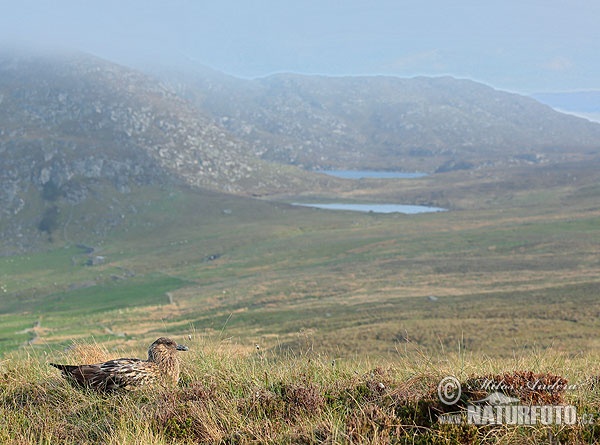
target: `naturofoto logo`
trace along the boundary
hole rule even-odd
[[[509,396],[499,391],[493,391],[483,398],[468,401],[465,414],[464,405],[461,412],[441,414],[437,421],[444,423],[467,423],[477,425],[499,424],[514,425],[533,425],[537,424],[548,425],[559,424],[572,425],[577,423],[577,411],[574,405],[531,405],[521,404],[519,398]],[[437,389],[439,399],[443,404],[451,406],[456,404],[461,400],[462,388],[459,380],[453,376],[446,376],[439,383]],[[491,385],[485,385],[489,389]]]

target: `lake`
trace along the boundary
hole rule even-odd
[[[337,203],[293,203],[291,205],[311,207],[329,210],[340,210],[364,212],[383,213],[392,213],[415,214],[435,212],[442,212],[448,210],[443,208],[428,206],[393,204],[359,204]]]
[[[361,179],[366,178],[389,179],[406,179],[419,178],[429,176],[425,173],[419,172],[407,172],[385,171],[357,170],[323,170],[316,172],[346,179]]]
[[[436,207],[415,205],[393,204],[370,204],[326,203],[292,203],[292,205],[311,207],[329,210],[339,210],[380,213],[392,213],[415,214],[446,211],[447,209]],[[405,179],[420,178],[428,175],[425,173],[415,172],[382,171],[368,170],[322,170],[316,172],[346,179],[361,179],[366,178],[389,179]]]

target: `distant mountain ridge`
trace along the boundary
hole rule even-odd
[[[206,70],[195,75],[177,76],[162,76],[181,94],[216,119],[231,132],[250,143],[255,151],[264,159],[299,165],[311,169],[342,168],[356,169],[369,168],[435,172],[449,166],[507,165],[522,162],[550,161],[600,148],[600,126],[575,117],[562,114],[530,98],[500,91],[476,82],[448,77],[434,78],[421,77],[409,79],[390,77],[334,77],[281,74],[253,80],[242,80]]]

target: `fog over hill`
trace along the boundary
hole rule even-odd
[[[253,80],[239,79],[209,70],[149,75],[84,54],[43,54],[2,50],[0,54],[0,221],[4,239],[17,239],[38,229],[46,232],[62,206],[70,209],[94,196],[129,193],[133,188],[179,184],[200,189],[244,195],[292,194],[332,186],[340,181],[306,171],[326,168],[353,169],[419,170],[431,173],[465,169],[504,169],[512,166],[582,160],[599,156],[600,125],[560,113],[527,97],[502,92],[472,81],[451,78],[333,77],[280,74]],[[104,208],[92,210],[113,223],[128,210],[114,210],[113,215]]]
[[[234,134],[252,144],[254,151],[264,159],[299,165],[309,169],[338,168],[362,169],[367,168],[433,172],[458,167],[496,166],[500,167],[523,162],[552,162],[597,150],[600,146],[600,126],[559,112],[528,97],[500,91],[476,82],[448,77],[432,78],[422,77],[407,79],[391,77],[334,77],[279,74],[254,80],[236,79],[207,69],[193,74],[166,74],[162,75],[181,95],[190,99],[203,111],[210,114]]]
[[[88,162],[100,161],[103,157],[117,155],[125,163],[130,156],[139,156],[151,159],[155,169],[160,167],[183,178],[193,185],[238,192],[249,187],[260,187],[257,175],[267,184],[278,179],[274,168],[258,161],[245,142],[233,136],[214,122],[210,116],[200,112],[160,83],[136,71],[82,54],[63,56],[15,56],[4,53],[0,55],[0,78],[2,142],[19,150],[9,150],[8,154],[15,155],[23,152],[23,147],[38,145],[43,152],[46,164],[57,164],[59,157],[67,162],[84,153],[91,155],[84,159]],[[130,164],[144,165],[141,159]]]
[[[137,187],[177,184],[224,192],[248,195],[310,188],[321,179],[295,168],[260,160],[246,142],[233,135],[217,123],[211,116],[199,111],[160,82],[139,72],[84,54],[41,54],[29,51],[2,50],[0,54],[0,218],[3,239],[27,238],[37,226],[43,229],[48,221],[52,221],[62,206],[72,207],[100,194],[124,194]],[[109,208],[99,208],[98,219],[115,220]]]

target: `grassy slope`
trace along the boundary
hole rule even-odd
[[[0,258],[0,277],[2,281],[0,349],[8,350],[32,340],[39,346],[85,337],[106,340],[148,340],[158,332],[223,331],[242,345],[284,348],[310,342],[326,353],[386,355],[411,343],[432,352],[457,346],[493,355],[511,355],[515,350],[547,346],[579,352],[594,347],[600,303],[596,303],[600,214],[592,188],[595,177],[587,175],[578,187],[568,184],[543,189],[544,184],[508,197],[506,193],[481,193],[486,184],[462,196],[462,203],[478,200],[481,208],[411,216],[331,212],[175,189],[147,191],[123,196],[122,209],[134,198],[136,209],[103,241],[83,240],[107,260],[99,266],[85,266],[90,255],[73,245],[80,219],[74,215],[67,229],[58,232],[48,252]],[[454,176],[420,181],[425,190],[446,187],[450,192],[473,184],[471,177],[456,185]],[[414,187],[415,180],[386,183],[379,195]],[[360,189],[346,195],[356,200]],[[378,189],[364,187],[372,196]]]
[[[448,372],[461,376],[522,369],[565,375],[571,382],[595,378],[598,320],[600,212],[597,203],[597,177],[590,174],[579,180],[549,185],[532,181],[534,187],[509,193],[486,182],[449,176],[422,180],[427,190],[447,189],[446,197],[463,209],[445,213],[408,216],[329,212],[173,189],[148,191],[135,202],[137,209],[102,242],[88,240],[107,261],[99,266],[85,266],[89,255],[74,246],[75,223],[57,235],[46,253],[0,258],[0,349],[8,351],[32,342],[16,355],[8,352],[0,363],[3,418],[12,419],[3,441],[51,443],[71,431],[84,442],[99,439],[114,443],[168,443],[172,441],[263,438],[278,443],[282,437],[314,440],[322,436],[336,442],[380,439],[398,433],[397,425],[412,424],[402,407],[405,401],[369,393],[368,381],[374,367],[393,368],[387,379],[396,392],[412,379],[425,380],[427,389]],[[71,342],[100,342],[108,348],[138,348],[164,333],[212,339],[203,346],[210,351],[190,353],[184,387],[174,392],[112,400],[78,393],[63,385],[43,363],[47,352],[53,359]],[[520,433],[544,441],[549,428],[492,431],[435,425],[422,421],[423,428],[406,430],[418,438],[454,441],[463,436],[518,439]],[[370,183],[361,190],[348,192],[346,199],[357,199],[363,194],[385,198],[418,192],[414,182]],[[588,411],[599,411],[593,391],[565,395]],[[550,433],[581,441],[597,433],[592,429],[579,427]],[[297,396],[286,395],[288,390],[317,399],[316,415]],[[65,361],[86,358],[68,351]],[[300,381],[305,387],[289,389]]]

